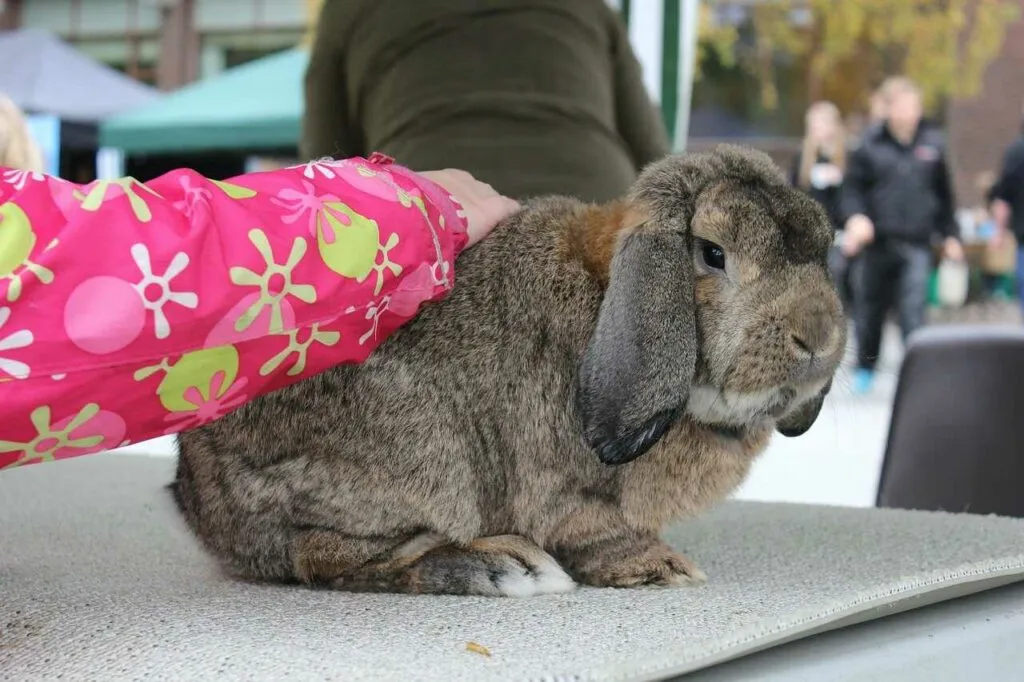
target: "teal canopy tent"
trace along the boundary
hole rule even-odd
[[[226,150],[250,151],[294,148],[297,144],[303,106],[302,85],[309,54],[301,49],[292,49],[239,66],[166,95],[155,103],[106,120],[101,126],[100,137],[102,146],[119,148],[128,154]]]

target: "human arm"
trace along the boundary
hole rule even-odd
[[[635,167],[638,171],[651,162],[660,159],[671,152],[671,142],[659,109],[652,100],[644,84],[642,68],[632,48],[626,27],[615,11],[607,7],[612,27],[612,53],[615,107],[617,130],[630,152]]]
[[[934,177],[934,193],[938,202],[938,213],[935,227],[940,236],[944,238],[958,238],[959,231],[955,213],[955,199],[947,160],[944,154],[938,159]]]
[[[300,153],[303,159],[343,158],[366,155],[364,135],[357,122],[351,115],[345,64],[345,48],[352,21],[351,10],[355,3],[338,0],[324,0],[320,14],[307,68],[304,77],[304,112],[301,125]]]
[[[376,156],[244,175],[221,183],[187,170],[173,171],[146,184],[127,178],[81,186],[43,175],[12,171],[0,172],[0,467],[86,454],[191,428],[218,418],[256,397],[342,363],[362,361],[426,302],[443,296],[453,285],[453,259],[468,244],[467,220],[477,238],[514,207],[506,199],[470,187],[465,173],[415,174]],[[460,203],[448,193],[469,197]]]
[[[936,230],[943,241],[943,248],[944,256],[953,260],[962,260],[964,256],[962,245],[959,238],[959,228],[955,214],[955,202],[950,174],[946,157],[943,153],[938,160],[934,180],[934,191],[939,204],[937,217]]]
[[[987,198],[989,202],[999,201],[1011,206],[1015,203],[1024,183],[1024,137],[1010,145],[1003,157],[999,175],[989,191]]]
[[[1012,207],[1019,203],[1019,193],[1024,183],[1024,137],[1010,145],[1003,158],[999,176],[989,191],[986,198],[990,205],[993,219],[997,228],[995,238],[998,243],[1007,237],[1011,230]]]
[[[1006,233],[1010,231],[1010,219],[1012,214],[1012,210],[1008,202],[998,198],[991,201],[991,214],[994,222],[997,228],[1000,232]]]
[[[852,151],[849,156],[840,198],[840,216],[845,224],[857,216],[867,216],[869,212],[867,198],[871,188],[873,175],[870,158],[863,145]]]
[[[843,252],[851,258],[874,239],[874,225],[868,215],[867,195],[872,184],[872,173],[870,159],[863,145],[854,150],[850,156],[840,194],[840,207],[839,212],[844,229],[842,247]]]

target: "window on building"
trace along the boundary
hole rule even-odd
[[[806,63],[780,50],[770,56],[777,96],[774,106],[766,103],[763,91],[764,79],[759,75],[755,29],[749,15],[749,9],[743,5],[723,4],[716,7],[716,21],[737,27],[738,39],[733,49],[734,63],[726,64],[708,46],[701,46],[701,78],[694,84],[691,135],[698,137],[786,137],[800,134],[808,98]]]
[[[107,62],[107,65],[127,75],[132,78],[141,82],[155,87],[157,82],[157,66],[155,62],[143,62],[135,65],[131,65],[124,63],[116,63]]]
[[[275,54],[285,51],[294,47],[294,43],[289,43],[284,45],[268,48],[234,48],[230,47],[224,49],[224,68],[231,68]]]

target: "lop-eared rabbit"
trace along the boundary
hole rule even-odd
[[[627,197],[608,205],[589,205],[563,196],[536,199],[459,257],[457,283],[447,298],[426,307],[360,365],[344,365],[255,400],[224,418],[182,435],[174,495],[189,526],[228,572],[248,580],[298,583],[353,591],[508,596],[568,591],[578,584],[597,586],[677,585],[705,580],[696,564],[658,538],[666,523],[704,511],[737,488],[774,433],[799,436],[815,422],[845,348],[845,318],[826,263],[833,232],[821,206],[791,187],[767,155],[724,145],[710,152],[670,156],[645,168]]]

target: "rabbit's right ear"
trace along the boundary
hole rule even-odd
[[[578,403],[586,439],[604,464],[622,464],[635,459],[652,447],[676,421],[685,409],[696,365],[697,351],[692,259],[688,235],[681,231],[649,230],[642,223],[634,229],[623,230],[609,268],[607,288],[601,304],[598,319],[581,364]]]

